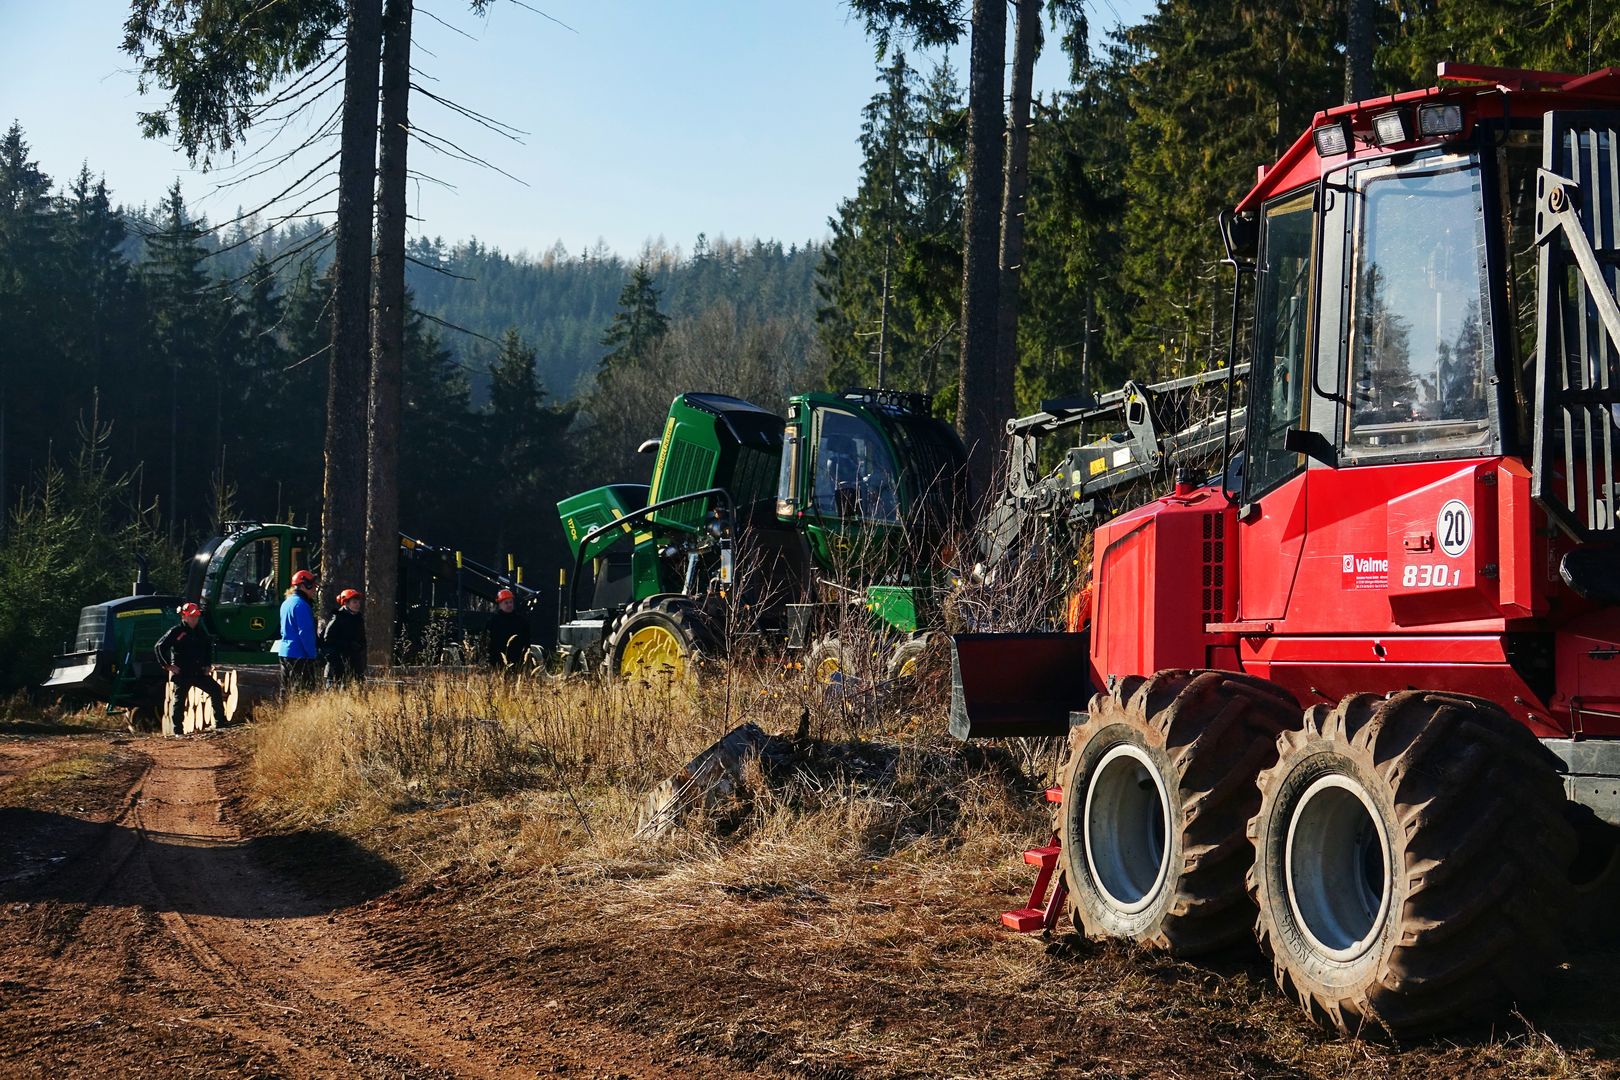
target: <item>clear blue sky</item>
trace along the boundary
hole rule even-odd
[[[473,236],[510,252],[540,253],[559,239],[573,254],[600,240],[627,257],[656,236],[689,251],[695,235],[775,238],[787,242],[824,238],[828,215],[856,183],[859,110],[876,88],[873,48],[840,0],[531,0],[569,28],[510,3],[496,3],[486,19],[472,17],[464,0],[430,0],[417,6],[414,60],[436,92],[526,131],[522,146],[508,143],[416,94],[411,120],[490,160],[525,183],[439,157],[413,143],[411,165],[457,186],[453,191],[425,183],[412,187],[412,233],[458,240]],[[64,4],[0,0],[0,123],[20,120],[39,166],[60,185],[85,161],[106,178],[118,203],[153,204],[179,175],[189,204],[216,223],[274,193],[267,180],[217,191],[229,168],[196,175],[175,148],[139,138],[134,114],[158,102],[140,97],[129,59],[119,51],[126,0],[71,0]],[[1091,15],[1095,30],[1141,16],[1147,0],[1115,0]],[[1036,89],[1059,88],[1065,79],[1063,57],[1050,36]],[[965,48],[952,58],[965,84]],[[263,137],[250,130],[246,153]]]

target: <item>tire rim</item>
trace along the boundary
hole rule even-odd
[[[1348,962],[1365,954],[1377,938],[1390,902],[1389,843],[1383,824],[1363,786],[1346,775],[1336,773],[1322,776],[1308,787],[1294,808],[1287,835],[1284,865],[1290,909],[1295,921],[1312,945],[1333,961]]]
[[[841,660],[836,654],[830,654],[825,656],[818,662],[814,671],[814,678],[818,684],[830,684],[841,681],[842,665]]]
[[[648,625],[630,634],[621,653],[619,669],[621,675],[632,676],[649,671],[668,670],[678,677],[685,672],[685,652],[682,643],[674,633],[660,625]]]
[[[914,654],[905,658],[899,666],[897,673],[897,678],[908,679],[914,676],[917,672],[920,662],[920,658]]]
[[[1093,880],[1106,899],[1122,913],[1133,914],[1153,904],[1168,874],[1167,823],[1169,819],[1168,797],[1160,773],[1146,753],[1135,745],[1124,743],[1107,750],[1093,771],[1084,802],[1083,831],[1086,861]]]

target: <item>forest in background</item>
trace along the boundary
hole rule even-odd
[[[953,417],[961,306],[965,101],[958,75],[897,33],[880,57],[859,133],[864,162],[821,237],[798,243],[696,239],[689,253],[651,246],[633,261],[600,249],[518,258],[479,242],[412,241],[400,490],[403,529],[496,562],[512,551],[540,579],[561,559],[554,500],[575,489],[646,472],[632,452],[680,389],[722,390],[774,407],[793,391],[879,382],[892,387],[933,392],[939,414]],[[119,205],[91,161],[70,178],[48,177],[30,157],[25,128],[14,123],[0,145],[0,488],[6,509],[0,555],[0,652],[60,642],[79,605],[121,592],[141,548],[161,573],[224,518],[319,518],[330,291],[322,231],[312,223],[262,231],[251,219],[216,232],[190,212],[178,184],[154,206]],[[1324,108],[1344,98],[1347,0],[1162,0],[1142,24],[1120,29],[1095,52],[1067,33],[1072,86],[1037,101],[1032,114],[1017,352],[1017,408],[1031,410],[1042,398],[1202,370],[1225,362],[1229,290],[1214,221]],[[1620,12],[1559,0],[1539,6],[1483,0],[1370,5],[1376,93],[1431,84],[1436,60],[1586,70],[1616,61]],[[0,671],[0,688],[37,677],[19,658]]]

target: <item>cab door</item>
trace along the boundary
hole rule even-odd
[[[1342,238],[1346,302],[1322,337],[1324,390],[1317,429],[1333,447],[1334,467],[1310,469],[1308,507],[1310,526],[1300,579],[1310,585],[1295,596],[1287,617],[1290,632],[1365,635],[1493,616],[1495,592],[1484,566],[1495,561],[1495,464],[1498,405],[1491,375],[1495,368],[1482,174],[1474,155],[1440,153],[1409,160],[1387,160],[1353,168],[1341,192],[1349,210],[1332,227]]]
[[[1258,274],[1254,353],[1251,368],[1243,485],[1243,505],[1239,513],[1239,620],[1248,621],[1274,620],[1285,616],[1297,573],[1306,529],[1305,455],[1290,447],[1289,433],[1308,429],[1307,409],[1315,279],[1317,189],[1313,187],[1280,198],[1264,206]]]

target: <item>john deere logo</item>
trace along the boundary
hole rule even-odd
[[[259,616],[255,616],[250,619],[250,629],[255,630],[261,630],[265,628],[265,621],[263,617]]]

